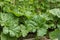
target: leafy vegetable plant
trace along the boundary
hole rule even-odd
[[[59,37],[60,33],[60,8],[59,4],[60,6],[60,1],[58,0],[0,0],[0,40],[17,40],[17,38],[22,37],[26,37],[30,31],[31,32],[36,33],[36,36],[41,37],[42,37],[48,34],[50,39],[52,40],[57,39],[59,39],[60,35]]]

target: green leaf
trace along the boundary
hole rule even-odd
[[[14,14],[8,13],[9,14],[5,13],[1,13],[1,26],[5,26],[3,28],[3,32],[4,34],[8,34],[9,32],[10,36],[14,37],[14,36],[19,37],[21,35],[19,34],[20,32],[20,26],[18,24],[18,18],[13,15]],[[18,36],[18,35],[19,35],[19,36]]]
[[[7,1],[12,1],[10,0],[4,0]]]
[[[32,12],[28,11],[26,11],[24,15],[28,17],[29,19],[32,15]]]
[[[18,18],[13,15],[14,14],[8,13],[1,13],[1,26],[13,26],[14,24],[18,25]],[[14,21],[15,21],[15,22],[14,23]]]
[[[47,30],[42,28],[41,28],[37,30],[37,36],[44,36],[46,34]]]
[[[23,37],[27,36],[28,32],[29,31],[25,29],[27,28],[23,25],[20,26],[21,30],[21,33]]]
[[[4,4],[4,2],[0,2],[0,3],[1,8]]]
[[[16,8],[11,11],[14,15],[18,17],[24,14],[17,9],[19,8]]]
[[[57,24],[57,26],[60,30],[60,24]]]
[[[60,0],[46,0],[49,2],[56,3],[56,2],[60,2]]]
[[[6,27],[3,28],[3,33],[6,34],[8,34],[8,28]]]
[[[4,35],[2,32],[1,35],[1,40],[17,40],[17,38],[15,37],[11,37],[8,35]]]
[[[14,26],[6,27],[3,28],[3,32],[4,34],[8,34],[9,33],[11,37],[17,36],[16,37],[19,37],[21,33],[20,33],[20,26],[17,26],[16,24]],[[20,33],[20,34],[19,34]],[[19,36],[18,35],[19,35]]]
[[[11,12],[10,7],[6,6],[4,8],[3,6],[3,11],[6,12],[10,12],[10,10]]]
[[[37,23],[31,20],[26,20],[25,23],[26,26],[28,31],[30,31],[35,32],[37,28]]]
[[[60,32],[60,30],[56,29],[56,30],[50,33],[49,32],[49,36],[52,40],[53,39],[59,38]]]
[[[58,17],[59,19],[60,17],[60,9],[57,8],[49,10],[49,12],[53,15]]]

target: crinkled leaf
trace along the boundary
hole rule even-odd
[[[10,36],[14,36],[19,37],[17,36],[21,34],[19,34],[20,32],[20,26],[18,24],[18,18],[16,17],[12,14],[8,13],[9,14],[5,13],[1,13],[1,26],[4,26],[3,31],[4,34],[8,34],[9,32]]]
[[[2,33],[1,36],[1,40],[17,40],[17,38],[15,37],[11,37],[8,35],[6,35]]]
[[[21,33],[23,37],[27,36],[28,32],[29,31],[25,29],[27,28],[23,25],[20,26],[21,30]]]
[[[11,11],[14,15],[18,17],[24,14],[24,13],[21,12],[17,9],[19,8],[16,8]]]
[[[3,28],[3,33],[6,34],[8,34],[8,28],[6,27]]]
[[[57,8],[53,9],[49,10],[49,11],[51,14],[60,18],[60,9]]]
[[[21,35],[19,34],[20,32],[20,26],[14,25],[15,26],[5,27],[3,28],[3,32],[4,34],[8,34],[9,33],[11,37],[15,37],[14,36],[19,37]],[[18,36],[18,35],[19,35],[19,36]]]
[[[37,30],[37,36],[44,36],[46,34],[47,30],[42,28],[41,28]]]
[[[1,13],[1,26],[13,26],[14,24],[18,25],[18,18],[16,17],[14,17],[14,15],[10,13]],[[15,22],[14,23],[14,21],[15,21]]]
[[[56,29],[56,30],[50,33],[49,34],[50,38],[53,39],[59,38],[60,34],[60,30]]]

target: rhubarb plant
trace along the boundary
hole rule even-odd
[[[22,37],[26,37],[30,32],[35,33],[36,33],[37,38],[38,37],[42,37],[48,34],[48,35],[51,40],[58,39],[59,39],[60,35],[60,8],[59,4],[60,6],[60,1],[58,0],[0,0],[0,40],[17,40],[17,38]]]

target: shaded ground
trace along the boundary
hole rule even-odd
[[[45,35],[44,37],[40,37],[36,38],[36,34],[34,33],[29,33],[28,36],[24,37],[26,38],[21,37],[17,39],[20,40],[51,40],[48,38],[49,37]]]

